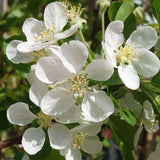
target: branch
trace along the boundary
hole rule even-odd
[[[15,144],[17,144],[21,143],[23,133],[20,134],[12,138],[2,141],[0,141],[0,149],[1,149],[11,146]]]

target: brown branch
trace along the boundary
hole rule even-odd
[[[0,149],[1,149],[11,146],[15,144],[17,144],[21,143],[23,133],[20,134],[12,138],[6,140],[0,141]]]

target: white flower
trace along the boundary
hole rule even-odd
[[[154,76],[159,70],[160,68],[160,62],[157,56],[149,50],[151,48],[156,44],[157,40],[157,34],[155,30],[152,27],[148,26],[135,30],[130,36],[123,47],[122,45],[124,42],[124,38],[122,33],[124,26],[123,22],[121,21],[115,21],[110,23],[106,30],[105,35],[105,43],[103,43],[106,59],[108,59],[115,68],[118,68],[118,73],[121,79],[126,86],[127,87],[134,90],[138,88],[139,88],[139,83],[140,85],[138,74],[146,78]]]
[[[11,40],[13,41],[9,42],[6,48],[6,54],[8,59],[12,62],[16,64],[23,63],[27,63],[32,62],[37,63],[40,58],[42,57],[51,56],[55,56],[54,54],[55,52],[59,52],[60,47],[55,45],[51,47],[53,48],[52,51],[47,48],[39,50],[29,52],[25,53],[22,53],[17,50],[17,47],[18,45],[23,43],[23,41],[17,40]]]
[[[34,120],[37,119],[37,123],[41,126],[40,127],[36,128],[31,127],[25,131],[22,137],[22,144],[24,149],[27,153],[32,155],[35,154],[41,150],[44,144],[45,140],[45,134],[42,128],[47,129],[50,143],[51,147],[55,149],[61,149],[65,148],[71,143],[72,139],[72,135],[69,130],[68,128],[61,124],[55,122],[57,121],[61,121],[61,117],[59,120],[58,118],[46,115],[42,112],[41,112],[36,115],[34,115],[31,111],[30,113],[29,107],[26,103],[20,102],[18,103],[16,103],[10,106],[7,111],[7,117],[9,121],[13,124],[16,124],[22,126],[26,125],[30,123]],[[66,122],[66,120],[63,120],[67,117],[63,117],[62,121]]]
[[[66,10],[65,5],[59,2],[52,2],[46,6],[44,13],[44,22],[36,19],[34,18],[30,18],[26,19],[23,25],[22,29],[28,41],[18,44],[17,49],[18,51],[23,53],[35,51],[40,50],[47,47],[55,42],[60,39],[66,38],[74,34],[77,30],[78,29],[78,25],[75,25],[70,28],[71,29],[66,30],[63,32],[61,32],[64,27],[67,23],[68,22],[68,18],[66,15]]]
[[[99,124],[94,124],[96,125],[88,125],[90,126],[85,125],[81,125],[70,130],[73,136],[72,142],[64,149],[60,150],[60,154],[65,157],[66,160],[82,160],[82,156],[80,150],[81,150],[87,153],[91,154],[95,154],[101,151],[103,146],[102,142],[100,142],[98,137],[97,135],[101,128]]]
[[[159,128],[157,121],[156,122],[154,111],[152,105],[148,100],[143,103],[143,107],[139,102],[136,101],[131,93],[127,93],[123,99],[122,100],[126,107],[127,106],[130,110],[131,108],[131,110],[135,116],[141,120],[141,122],[140,126],[137,131],[134,138],[134,147],[136,148],[139,138],[140,135],[142,131],[143,127],[144,127],[147,132],[152,133],[156,132]]]
[[[79,28],[82,28],[82,24],[85,23],[86,23],[88,22],[84,19],[80,17],[82,13],[85,9],[86,8],[81,8],[81,4],[79,2],[78,6],[72,6],[72,5],[69,1],[65,0],[61,2],[66,6],[66,16],[67,16],[69,20],[71,25],[78,25]]]
[[[47,114],[52,115],[61,114],[65,112],[70,109],[73,104],[80,104],[81,106],[83,117],[86,120],[95,122],[102,121],[112,114],[114,110],[114,106],[112,101],[108,95],[102,91],[97,91],[93,92],[91,88],[88,85],[88,79],[92,79],[101,81],[109,79],[113,73],[113,69],[111,65],[105,60],[101,59],[95,60],[87,66],[85,70],[82,70],[86,62],[88,55],[87,49],[84,44],[79,41],[71,41],[68,45],[66,43],[61,46],[61,53],[57,55],[60,59],[49,57],[45,57],[40,59],[36,66],[35,72],[37,77],[42,81],[46,83],[50,83],[51,84],[55,82],[61,83],[62,82],[59,86],[54,88],[47,93],[42,99],[41,104],[42,111]]]

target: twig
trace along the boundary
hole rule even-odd
[[[0,149],[2,149],[8,147],[12,145],[21,143],[21,141],[23,133],[20,134],[12,138],[6,140],[0,141]]]

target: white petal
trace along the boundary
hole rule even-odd
[[[66,12],[66,8],[65,7],[62,3],[58,2],[53,2],[49,4],[48,4],[45,9],[44,14],[44,21],[47,28],[48,29],[52,29],[54,25],[55,29],[55,32],[58,32],[62,30],[65,25],[66,25],[68,20],[67,17],[66,15],[65,17]]]
[[[80,111],[80,106],[74,105],[68,110],[68,111],[60,115],[54,116],[56,117],[56,121],[57,121],[64,124],[73,123],[79,122],[80,118],[81,110]]]
[[[152,105],[148,100],[144,102],[143,105],[143,114],[145,119],[151,122],[154,122],[155,121],[155,117],[153,107],[152,109]]]
[[[132,65],[125,65],[121,66],[118,66],[118,72],[119,76],[125,85],[127,87],[134,90],[139,88],[140,81],[137,73],[133,67]]]
[[[88,51],[84,44],[81,42],[77,40],[73,40],[75,41],[70,41],[69,44],[65,43],[61,46],[62,53],[58,55],[57,56],[63,61],[64,65],[70,72],[74,73],[78,73],[83,66],[85,65],[88,55]]]
[[[50,127],[52,128],[48,128],[48,134],[50,142],[51,147],[55,149],[63,149],[67,147],[69,144],[70,146],[70,144],[72,140],[72,135],[68,128],[65,126],[61,124],[56,124],[52,126]]]
[[[133,95],[129,92],[126,94],[125,94],[124,98],[120,100],[125,102],[123,103],[126,103],[126,106],[122,105],[120,106],[124,107],[128,107],[134,114],[134,115],[139,117],[140,115],[141,117],[142,111],[142,105],[134,99]]]
[[[72,27],[70,28],[67,30],[66,30],[63,32],[55,34],[55,37],[57,40],[67,38],[73,35],[78,29],[78,25],[72,25],[74,26],[70,26]]]
[[[41,104],[41,108],[43,112],[50,115],[54,115],[61,114],[69,110],[76,101],[73,95],[73,93],[68,93],[67,90],[61,87],[57,87],[51,90],[45,95],[44,96],[42,99]]]
[[[71,147],[68,147],[62,150],[60,150],[60,154],[63,156],[65,156],[65,159],[68,160],[82,160],[82,155],[78,147],[73,147],[75,148]]]
[[[123,44],[124,40],[123,33],[122,34],[124,26],[124,25],[122,21],[114,21],[110,23],[107,28],[105,32],[105,41],[106,45],[107,45],[112,48],[116,50]]]
[[[31,62],[32,60],[32,56],[31,58],[32,53],[22,53],[17,50],[17,46],[22,43],[23,43],[23,41],[17,40],[13,40],[10,42],[9,43],[6,48],[6,54],[8,59],[12,62],[17,64],[20,63],[24,63]]]
[[[38,81],[38,79],[35,74],[35,71],[36,65],[32,65],[30,70],[28,74],[28,80],[31,86],[34,81]]]
[[[148,156],[147,160],[160,160],[160,154],[159,150],[155,150],[157,151],[151,152],[152,153]]]
[[[26,153],[22,158],[21,160],[29,160],[29,157]]]
[[[132,48],[142,48],[149,49],[153,47],[157,42],[158,38],[157,36],[157,32],[152,27],[148,26],[144,27],[142,27],[134,31],[130,36],[126,43],[129,43],[127,44],[131,45]]]
[[[102,91],[97,91],[99,92],[87,92],[84,97],[82,104],[82,109],[83,115],[85,120],[89,121],[98,122],[102,121],[109,117],[113,112],[114,110],[114,106],[112,100],[108,97],[106,93]]]
[[[43,130],[39,127],[40,128],[30,128],[25,131],[22,137],[22,144],[24,149],[27,153],[32,155],[35,154],[41,150],[44,144],[45,140],[45,134]]]
[[[89,153],[90,154],[95,154],[101,151],[103,146],[102,142],[100,142],[98,137],[96,136],[89,136],[86,138],[84,139],[88,141],[84,144],[81,144],[81,149],[85,152]]]
[[[16,103],[10,106],[7,111],[7,117],[9,121],[13,124],[22,125],[22,126],[25,125],[29,124],[31,122],[35,119],[37,118],[37,116],[33,114],[33,113],[29,111],[29,107],[28,104],[21,102],[17,102],[19,103]]]
[[[111,76],[113,74],[114,70],[111,64],[107,62],[109,61],[102,59],[98,59],[93,61],[91,61],[93,62],[89,64],[86,69],[86,73],[89,75],[87,77],[94,80],[103,81],[108,80]]]
[[[139,139],[141,133],[143,128],[144,127],[140,126],[137,131],[134,137],[134,147],[136,150],[137,146]]]
[[[106,43],[102,43],[105,55],[105,59],[115,68],[117,68],[117,62],[115,54],[114,50],[115,51],[112,47],[108,46]]]
[[[26,53],[34,51],[37,51],[45,48],[49,46],[57,41],[57,39],[53,39],[52,41],[41,43],[43,42],[37,42],[39,43],[35,42],[34,43],[32,42],[26,42],[28,41],[20,43],[17,47],[17,49],[19,52]]]
[[[34,37],[39,37],[41,32],[43,32],[45,30],[44,26],[45,26],[44,22],[36,19],[34,18],[27,18],[24,22],[22,29],[25,35],[26,35],[27,41],[33,42],[38,40]]]
[[[43,81],[42,82],[50,84],[56,82],[61,82],[65,80],[70,77],[70,73],[64,66],[60,59],[59,59],[55,57],[44,57],[40,59],[37,64],[36,67],[35,73],[39,80]]]
[[[157,56],[153,53],[145,49],[137,49],[135,50],[138,54],[137,57],[135,61],[133,61],[133,65],[135,69],[141,76],[145,77],[149,77],[153,76],[157,74],[160,68],[160,61]]]
[[[87,133],[89,137],[90,136],[94,136],[96,135],[100,132],[101,128],[101,124],[99,123],[93,123],[92,125],[88,125],[80,130],[81,133]]]
[[[43,96],[49,91],[47,86],[45,85],[47,84],[45,84],[40,81],[35,81],[31,86],[29,92],[29,97],[32,102],[38,106],[40,106],[40,103]]]

